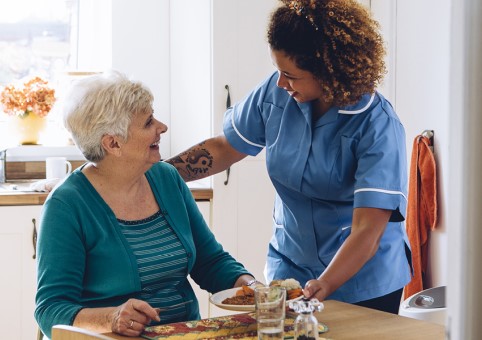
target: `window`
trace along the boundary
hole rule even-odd
[[[81,74],[111,67],[111,0],[17,0],[15,1],[3,1],[0,5],[0,87],[13,83],[20,82],[34,76],[39,76],[49,81],[59,95],[64,87],[65,83],[69,81],[72,74]],[[59,118],[49,114],[46,136],[54,136],[58,137],[64,135]],[[0,113],[0,144],[10,137],[6,124],[9,118],[6,114]],[[60,142],[51,138],[46,144],[55,144]]]
[[[5,85],[29,76],[40,76],[51,80],[58,73],[77,64],[75,48],[77,41],[77,0],[45,0],[41,1],[29,0],[2,2],[0,13],[0,84]]]

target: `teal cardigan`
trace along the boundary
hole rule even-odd
[[[120,229],[115,215],[84,175],[80,168],[73,172],[57,189],[50,193],[44,205],[38,240],[37,287],[35,317],[44,334],[49,337],[53,326],[59,324],[71,325],[77,314],[83,307],[98,307],[119,306],[130,298],[136,298],[141,288],[136,259]],[[232,287],[239,276],[249,274],[242,265],[226,252],[217,241],[205,222],[190,191],[173,166],[163,162],[154,165],[146,174],[148,180],[160,208],[185,248],[188,256],[188,272],[180,290],[184,292],[186,301],[191,299],[195,302],[188,305],[189,320],[200,319],[198,302],[187,278],[188,273],[201,288],[213,293]]]

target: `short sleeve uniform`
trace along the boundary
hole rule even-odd
[[[406,209],[407,172],[404,128],[388,101],[379,93],[364,95],[358,103],[348,107],[333,107],[316,121],[312,122],[311,103],[298,103],[284,90],[276,86],[277,76],[276,72],[241,101],[225,112],[224,125],[224,134],[234,148],[249,155],[256,155],[265,147],[268,172],[277,193],[273,212],[273,234],[269,247],[267,263],[267,281],[294,277],[302,283],[318,277],[328,265],[351,231],[353,208],[367,207],[391,210],[392,215],[376,253],[357,274],[332,294],[329,298],[353,303],[385,295],[403,287],[410,281],[410,271],[405,249],[408,242],[403,221]]]

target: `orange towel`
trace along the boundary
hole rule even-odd
[[[408,200],[406,228],[411,247],[412,253],[413,276],[411,282],[405,286],[404,293],[404,300],[414,294],[424,290],[424,279],[427,269],[428,241],[429,231],[435,229],[437,222],[437,189],[436,166],[435,159],[431,147],[431,140],[425,136],[419,135],[414,139],[410,168]]]

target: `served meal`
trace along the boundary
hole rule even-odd
[[[222,302],[223,304],[234,305],[254,305],[254,291],[252,288],[243,285],[240,289],[236,291],[235,296],[226,298]],[[286,288],[287,292],[287,300],[291,300],[303,295],[302,288],[300,284],[297,280],[291,278],[284,280],[273,280],[269,286],[278,286]]]
[[[270,286],[278,286],[283,287],[286,289],[287,293],[287,300],[291,300],[301,296],[303,295],[302,290],[302,288],[300,284],[297,280],[290,278],[289,279],[283,280],[273,280],[270,284]]]
[[[254,305],[254,290],[251,288],[247,286],[243,285],[240,289],[236,291],[236,295],[232,297],[227,298],[222,301],[223,304],[238,305]]]

